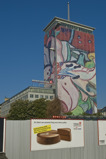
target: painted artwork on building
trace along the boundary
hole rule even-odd
[[[57,58],[57,78],[58,96],[62,103],[62,109],[64,113],[68,113],[70,112],[75,115],[83,114],[84,112],[90,114],[96,113],[97,112],[96,91],[96,73],[95,54],[94,39],[94,35],[89,33],[84,32],[75,30],[61,25],[55,31],[53,27],[52,29],[46,32],[44,39],[44,81],[48,81],[52,80],[55,84],[56,74],[56,69],[55,64]]]

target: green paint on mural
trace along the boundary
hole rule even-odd
[[[84,55],[82,53],[79,57],[78,62],[77,63],[83,66],[84,66]]]
[[[80,115],[84,113],[83,109],[79,106],[78,106],[72,111],[71,111],[73,116],[74,114],[75,116]]]
[[[81,92],[80,94],[79,92],[79,97],[78,104],[81,108],[82,107],[83,110],[86,111],[91,109],[91,107],[92,107],[90,98],[88,97],[87,101],[83,101],[82,98]],[[85,109],[84,107],[85,105]]]
[[[76,54],[76,53],[72,51],[71,53],[71,57],[72,56],[77,59],[78,59],[78,54]]]
[[[85,113],[88,109],[89,105],[86,103],[82,104],[80,106],[83,110]]]
[[[70,61],[71,57],[70,47],[68,43],[66,44],[67,46],[67,61]]]
[[[49,39],[49,32],[47,30],[47,36]]]
[[[61,31],[56,31],[56,37],[60,32]]]
[[[96,67],[95,66],[95,64],[93,60],[89,61],[91,62],[86,62],[85,65],[85,67],[90,68]]]
[[[54,30],[52,30],[51,36],[55,36]]]

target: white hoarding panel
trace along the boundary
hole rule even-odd
[[[98,120],[98,141],[99,145],[106,145],[106,120]]]
[[[57,120],[39,119],[32,119],[31,122],[31,151],[41,150],[52,149],[68,148],[75,147],[84,147],[84,125],[83,120]]]

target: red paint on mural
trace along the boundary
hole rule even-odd
[[[73,40],[72,41],[72,45],[78,49],[84,50],[90,52],[94,52],[95,51],[94,46],[94,36],[91,34],[86,33],[78,31],[75,31]]]
[[[65,28],[64,28],[60,26],[60,27],[57,28],[56,31],[60,31],[60,32],[57,36],[58,39],[62,41],[67,41],[68,42],[70,40],[71,32],[69,29]]]
[[[47,33],[44,37],[44,45],[46,45],[48,37],[47,38]]]

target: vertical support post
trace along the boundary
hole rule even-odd
[[[55,95],[57,99],[58,96],[58,91],[57,84],[58,86],[57,81],[58,83],[57,76],[57,53],[56,40],[56,30],[60,25],[60,23],[57,23],[55,27],[55,40],[54,38],[55,42],[55,50],[54,48],[55,52],[55,77],[56,75],[55,84],[56,94]]]
[[[55,42],[55,78],[56,76],[55,83],[55,92],[56,90],[55,94],[56,98],[58,97],[57,88],[57,54],[56,41],[56,29],[57,27],[55,25],[55,40],[54,38]]]
[[[70,22],[70,12],[69,1],[68,4],[68,19]]]

